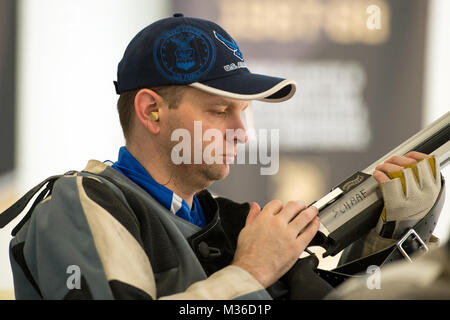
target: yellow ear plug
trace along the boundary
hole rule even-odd
[[[157,121],[159,120],[159,116],[158,112],[151,112],[149,115],[149,116],[152,122],[153,121]]]

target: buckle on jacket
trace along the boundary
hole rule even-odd
[[[425,252],[429,251],[428,247],[418,234],[414,229],[410,229],[398,242],[396,245],[398,249],[405,259],[406,259],[410,262],[412,262],[411,258],[410,257],[403,247],[403,243],[410,237],[412,236],[414,238],[411,240],[415,240],[420,243],[419,249],[423,249]]]

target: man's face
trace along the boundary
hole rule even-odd
[[[190,138],[191,164],[184,163],[177,165],[177,176],[181,175],[195,183],[208,187],[213,181],[225,178],[229,172],[229,163],[232,163],[237,152],[237,143],[245,143],[247,139],[242,115],[243,111],[248,105],[248,101],[236,100],[206,93],[194,88],[187,87],[179,106],[175,109],[169,109],[167,120],[161,123],[161,144],[171,148],[165,148],[166,157],[180,141],[172,141],[171,137],[174,130],[182,128],[188,130]],[[203,141],[208,130],[216,134],[207,141]],[[216,160],[212,164],[208,164],[208,160],[212,157]],[[241,133],[233,136],[226,130]],[[195,164],[199,159],[201,163]],[[199,152],[201,148],[201,156]]]

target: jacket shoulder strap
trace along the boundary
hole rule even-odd
[[[18,200],[11,206],[4,211],[4,212],[0,214],[0,228],[2,228],[9,224],[11,221],[21,214],[31,200],[43,187],[47,185],[46,191],[50,190],[56,180],[66,175],[70,175],[76,172],[74,171],[70,171],[62,175],[55,175],[48,178],[43,181],[30,190],[23,196]],[[41,200],[46,194],[41,193],[37,200],[36,198],[35,204]]]

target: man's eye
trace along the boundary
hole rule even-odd
[[[214,112],[216,115],[221,116],[226,116],[226,112]]]

